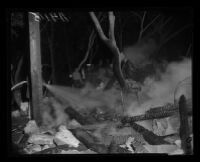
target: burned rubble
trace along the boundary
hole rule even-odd
[[[159,14],[153,18],[154,14],[149,11],[124,13],[110,11],[106,12],[85,12],[82,16],[81,13],[59,12],[57,20],[49,13],[44,13],[48,18],[48,22],[42,13],[36,13],[28,12],[23,20],[19,13],[11,13],[15,21],[25,21],[29,27],[28,37],[30,45],[29,67],[25,73],[20,72],[25,70],[24,60],[27,56],[22,56],[15,65],[11,64],[12,72],[11,80],[12,104],[14,108],[11,112],[11,129],[13,148],[16,154],[92,154],[165,154],[172,155],[193,154],[193,147],[192,84],[191,79],[192,73],[191,58],[185,55],[182,59],[165,62],[156,61],[157,53],[162,54],[161,50],[170,36],[170,32],[159,35],[164,30],[168,20]],[[141,29],[137,41],[129,45],[127,37],[127,44],[123,45],[122,35],[123,31],[122,26],[126,27],[126,16],[132,14],[134,19],[139,15]],[[109,52],[102,56],[111,55],[104,60],[97,53],[103,53],[104,50]],[[64,37],[60,44],[56,44],[60,37]],[[94,55],[98,55],[97,60],[98,64],[93,60]],[[84,53],[79,59],[77,53]],[[150,23],[145,25],[144,20]],[[66,29],[58,27],[63,25]],[[62,47],[65,52],[58,49]],[[44,70],[50,67],[51,70]],[[21,24],[21,28],[26,28]],[[148,29],[150,25],[153,29]],[[18,38],[13,38],[16,42]],[[67,63],[67,68],[63,66]],[[58,31],[62,29],[63,33]],[[26,84],[26,88],[22,89]]]

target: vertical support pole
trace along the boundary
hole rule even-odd
[[[40,30],[39,21],[36,16],[37,15],[39,14],[35,13],[31,13],[29,11],[29,29],[30,47],[30,62],[31,80],[31,87],[32,99],[31,97],[32,105],[32,119],[34,119],[39,126],[41,123],[41,115],[42,97],[42,85],[41,66],[41,57],[40,38]]]
[[[191,147],[192,149],[190,138],[189,126],[188,119],[188,115],[187,108],[186,99],[184,95],[182,95],[179,100],[179,105],[180,121],[180,134],[181,142],[181,146],[184,151],[184,154],[192,154],[192,150]]]

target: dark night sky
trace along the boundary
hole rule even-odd
[[[87,49],[87,45],[89,34],[94,26],[93,25],[89,16],[87,12],[67,12],[66,10],[65,15],[70,18],[69,22],[63,22],[59,21],[54,24],[55,30],[54,34],[55,36],[55,51],[57,66],[62,75],[66,75],[74,70],[83,58]],[[172,60],[177,56],[185,55],[188,47],[192,40],[192,33],[193,27],[191,26],[175,37],[166,44],[160,51],[160,56],[166,59]],[[189,24],[193,24],[193,11],[187,8],[181,9],[159,8],[148,10],[146,11],[151,15],[162,14],[167,17],[172,17],[172,21],[170,23],[172,26],[172,31],[176,31],[185,25]],[[123,46],[135,45],[134,44],[138,35],[139,28],[135,19],[131,18],[126,24],[124,28],[123,37]],[[24,44],[23,42],[27,41],[27,32],[23,29],[15,28],[19,34],[18,38],[12,42],[12,62],[16,61],[16,56],[19,55],[28,54],[27,48],[24,48]],[[95,54],[94,63],[98,63],[100,59],[112,59],[112,55],[108,49],[104,45],[97,36],[95,43],[95,48],[98,43],[98,48]],[[50,64],[48,45],[46,39],[48,35],[49,29],[49,25],[47,25],[41,33],[42,60],[42,64]],[[106,34],[107,20],[103,20],[102,26]],[[46,22],[44,20],[40,25],[42,29]],[[126,19],[126,14],[123,10],[123,13]],[[68,66],[69,62],[72,65]]]

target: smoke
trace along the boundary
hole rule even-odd
[[[153,39],[149,39],[138,43],[133,46],[129,47],[126,47],[123,52],[128,60],[130,60],[135,66],[140,67],[138,66],[143,66],[149,63],[150,61],[150,59],[149,59],[152,54],[153,56],[154,51],[156,50],[157,46],[154,40]]]
[[[131,115],[135,115],[142,114],[151,107],[161,106],[167,103],[174,103],[174,97],[175,95],[175,100],[179,100],[180,95],[184,94],[187,98],[191,98],[191,59],[185,58],[183,60],[175,62],[167,63],[169,64],[165,65],[164,72],[158,69],[155,75],[146,78],[142,87],[142,91],[140,94],[140,105],[138,102],[134,102],[129,106],[127,110],[127,114]],[[185,83],[189,83],[187,84],[178,84],[185,79]]]
[[[85,87],[81,89],[74,88],[55,85],[46,85],[47,89],[52,93],[56,100],[52,100],[49,104],[51,108],[47,107],[43,114],[43,118],[46,124],[54,126],[63,123],[68,124],[68,118],[64,112],[64,109],[69,106],[71,106],[81,113],[89,112],[96,108],[100,109],[108,114],[109,110],[113,110],[120,115],[122,113],[126,113],[123,115],[128,115],[133,116],[143,114],[152,107],[162,106],[168,103],[174,103],[174,95],[176,100],[179,100],[180,95],[184,94],[187,98],[191,98],[191,60],[186,58],[185,58],[180,61],[173,62],[164,64],[164,70],[158,69],[155,74],[151,76],[146,78],[142,86],[142,90],[139,94],[139,102],[137,101],[137,97],[133,94],[124,95],[124,103],[122,106],[121,91],[114,86],[112,89],[106,91],[98,90],[90,84],[88,82]],[[52,117],[51,112],[52,108],[54,111],[55,117]],[[126,111],[122,110],[123,106],[124,105]],[[57,99],[62,102],[56,102]]]
[[[41,110],[42,114],[42,122],[43,126],[47,127],[48,128],[53,128],[63,124],[63,125],[67,125],[69,118],[67,114],[65,113],[64,112],[64,105],[57,101],[55,98],[51,97],[47,97],[43,99],[43,106]]]
[[[63,86],[55,85],[45,85],[52,97],[49,97],[44,100],[44,105],[42,111],[43,125],[50,127],[55,127],[60,125],[61,124],[67,125],[69,123],[69,119],[64,110],[68,107],[72,107],[81,114],[88,115],[95,109],[100,110],[96,112],[107,114],[108,113],[109,113],[116,112],[120,113],[122,111],[121,107],[120,98],[120,91],[114,88],[111,89],[107,91],[99,90],[95,87],[94,87],[89,83],[87,83],[85,87],[80,89],[79,88],[75,88]]]
[[[108,91],[104,92],[103,90],[99,90],[94,87],[89,83],[87,83],[85,87],[81,89],[68,87],[55,85],[46,85],[46,86],[50,92],[55,98],[60,100],[61,102],[67,106],[70,106],[79,109],[92,109],[95,107],[105,107],[114,108],[115,106],[116,99],[119,98],[120,94],[117,89],[112,89]]]

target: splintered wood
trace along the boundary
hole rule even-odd
[[[122,118],[122,122],[125,123],[125,122],[127,123],[139,121],[145,120],[156,119],[168,117],[174,115],[175,115],[179,112],[178,107],[177,107],[172,104],[166,104],[168,105],[153,108],[149,108],[151,109],[145,112],[147,113],[141,115],[130,117],[127,116]]]

